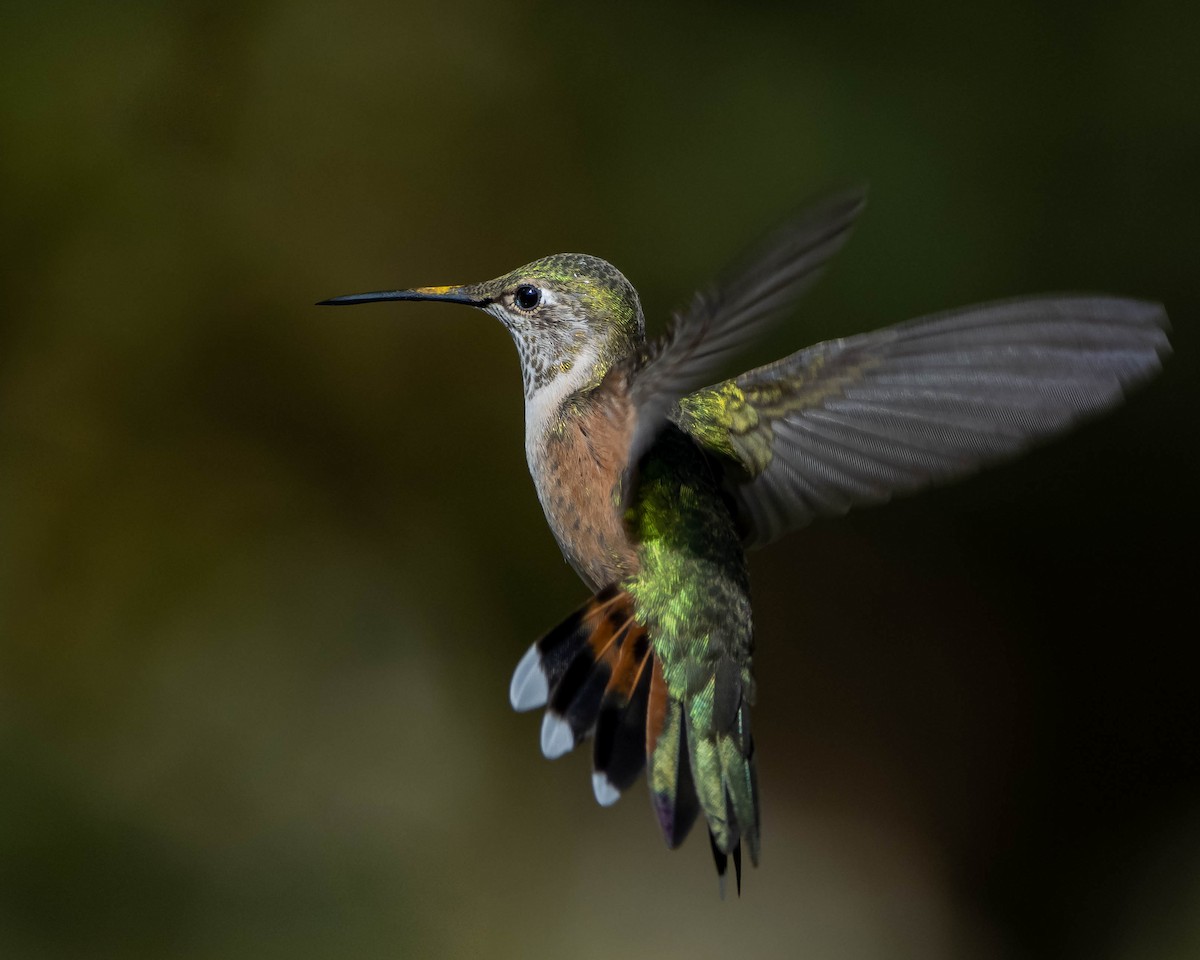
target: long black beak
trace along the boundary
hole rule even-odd
[[[316,305],[352,305],[364,303],[384,301],[436,301],[463,304],[478,307],[485,306],[491,299],[476,296],[469,292],[470,288],[461,286],[441,286],[439,287],[425,287],[403,290],[383,291],[342,296],[321,301]]]

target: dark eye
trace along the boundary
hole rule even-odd
[[[528,284],[518,286],[515,292],[514,300],[517,306],[524,310],[531,310],[538,306],[541,300],[541,290],[537,287]]]

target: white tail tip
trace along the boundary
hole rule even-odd
[[[547,759],[557,759],[573,749],[575,742],[574,734],[569,724],[564,720],[548,711],[544,717],[541,734],[541,748],[544,755]]]
[[[545,705],[549,696],[548,681],[544,670],[541,665],[541,656],[535,643],[523,656],[514,671],[510,686],[510,702],[515,711],[528,711]]]
[[[608,779],[607,775],[602,772],[594,772],[592,776],[593,788],[597,802],[604,807],[612,806],[620,797],[620,791],[616,789]]]

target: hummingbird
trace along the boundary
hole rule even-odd
[[[646,772],[652,807],[669,848],[677,847],[702,815],[722,889],[731,859],[740,894],[743,847],[757,866],[760,850],[760,808],[752,729],[754,637],[746,553],[816,520],[948,482],[1005,459],[1119,403],[1127,390],[1155,375],[1169,352],[1166,311],[1157,303],[1103,295],[1052,295],[1006,300],[953,310],[816,345],[726,380],[727,366],[745,346],[787,315],[845,241],[865,204],[862,187],[829,194],[777,229],[674,315],[664,335],[648,340],[639,294],[619,269],[584,253],[549,255],[489,281],[338,296],[320,305],[421,300],[466,305],[490,314],[508,330],[519,353],[524,392],[526,457],[538,497],[560,549],[590,592],[589,600],[529,647],[512,676],[509,701],[517,711],[544,709],[540,750],[554,760],[591,738],[594,798],[610,806]]]

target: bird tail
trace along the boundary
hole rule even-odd
[[[638,779],[649,758],[649,783],[653,806],[669,848],[682,844],[702,809],[708,822],[711,847],[723,890],[728,861],[732,857],[740,893],[742,840],[746,840],[752,862],[757,863],[759,814],[748,706],[732,662],[722,661],[699,695],[684,699],[671,695],[647,628],[637,620],[633,595],[615,584],[601,591],[531,646],[514,671],[509,700],[518,712],[545,707],[540,748],[549,760],[563,755],[593,735],[593,788],[598,803],[609,807]]]

